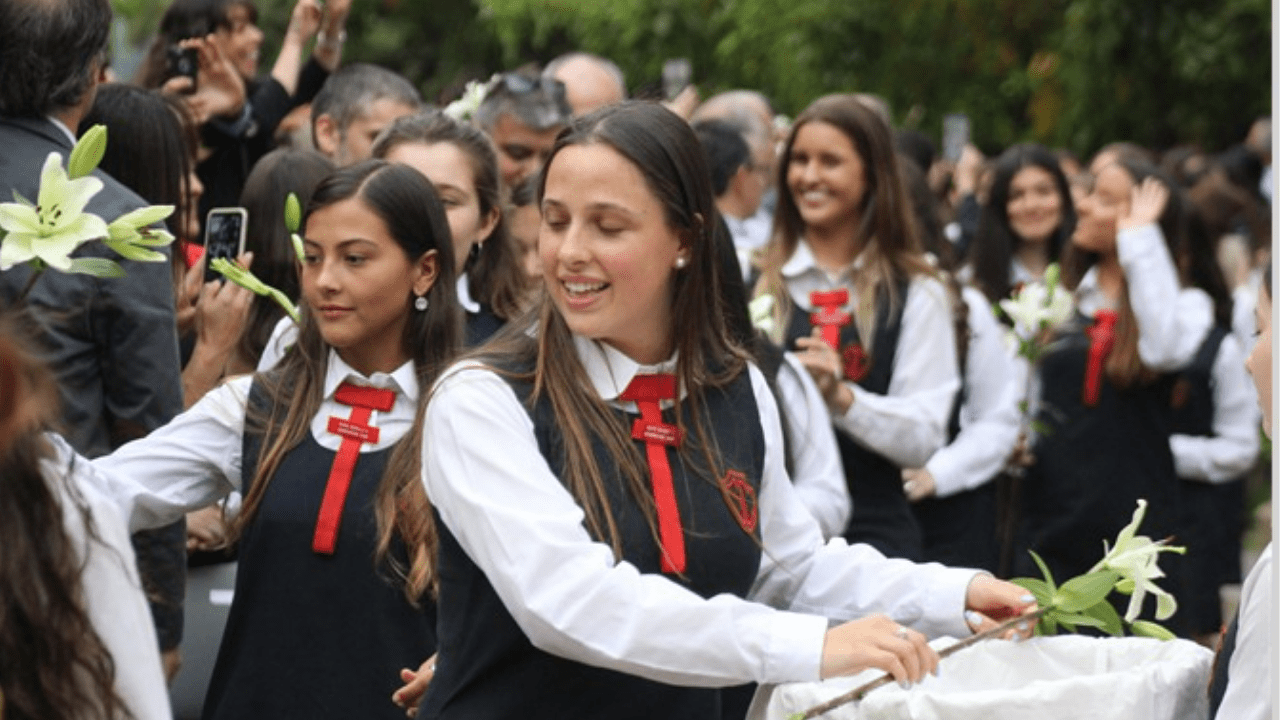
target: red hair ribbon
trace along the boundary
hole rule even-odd
[[[1105,360],[1114,346],[1115,336],[1114,328],[1118,318],[1117,312],[1111,310],[1100,310],[1095,313],[1095,322],[1086,332],[1090,339],[1083,391],[1083,401],[1086,406],[1093,407],[1098,404]]]

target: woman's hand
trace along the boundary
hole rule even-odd
[[[323,14],[323,10],[315,0],[299,0],[294,6],[286,33],[286,40],[295,42],[300,45],[304,44],[317,34]]]
[[[821,338],[819,329],[815,328],[812,336],[797,338],[796,357],[809,372],[833,415],[844,415],[854,401],[853,391],[843,382],[843,363],[839,354]]]
[[[191,79],[181,76],[172,78],[163,85],[162,90],[167,93],[176,93],[185,101],[198,127],[214,117],[234,118],[242,111],[247,97],[244,81],[237,72],[231,62],[223,55],[211,36],[204,38],[192,38],[181,41],[180,45],[183,49],[192,48],[197,49],[198,67],[197,81],[194,93],[188,94],[191,90]]]
[[[922,633],[903,627],[885,615],[874,615],[842,624],[827,631],[822,656],[821,679],[854,674],[872,668],[879,669],[889,674],[900,684],[905,685],[921,681],[927,673],[935,673],[939,658]]]
[[[186,547],[188,552],[217,550],[226,546],[227,534],[221,504],[214,504],[209,506],[187,513],[187,536]]]
[[[203,284],[195,309],[195,325],[197,333],[197,342],[228,357],[238,343],[248,319],[248,313],[254,296],[252,292],[229,281],[215,280]],[[253,257],[252,252],[247,252],[236,260],[244,268],[250,267]]]
[[[1169,190],[1164,184],[1154,177],[1149,176],[1138,185],[1133,188],[1127,212],[1122,214],[1118,221],[1118,229],[1123,230],[1130,229],[1157,222],[1164,209],[1169,197]]]
[[[406,684],[392,694],[393,703],[406,710],[407,717],[414,718],[417,714],[418,706],[435,672],[436,659],[438,654],[435,654],[422,663],[416,672],[404,667],[400,672],[400,680]]]
[[[1038,608],[1034,597],[1026,589],[983,573],[976,575],[970,583],[966,592],[966,619],[971,629],[976,633],[986,631],[1017,617],[1035,612]],[[1030,620],[1017,626],[1011,636],[1024,638],[1030,637],[1034,629],[1035,621]]]
[[[909,501],[914,503],[936,494],[936,481],[930,472],[924,468],[904,468],[901,472],[904,493]]]

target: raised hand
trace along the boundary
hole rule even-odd
[[[1152,223],[1157,222],[1164,209],[1169,197],[1169,189],[1160,181],[1154,177],[1149,176],[1132,189],[1128,212],[1121,215],[1118,221],[1118,228],[1122,230],[1129,229]]]

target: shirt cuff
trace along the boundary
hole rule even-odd
[[[930,584],[930,590],[923,595],[923,615],[928,621],[917,625],[916,629],[931,637],[947,635],[961,639],[974,634],[964,617],[967,592],[970,584],[976,576],[990,573],[968,569],[952,568],[930,563],[939,572]]]
[[[821,680],[821,667],[828,622],[824,617],[777,610],[769,631],[767,659],[762,682],[774,683],[791,682],[815,682]]]

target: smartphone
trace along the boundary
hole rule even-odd
[[[953,164],[958,162],[964,149],[970,143],[970,121],[968,115],[961,113],[951,113],[944,116],[943,121],[943,152],[944,158]]]
[[[221,257],[234,261],[244,252],[246,239],[247,221],[247,210],[242,207],[212,208],[208,213],[205,228],[205,266],[204,281],[226,280],[221,274],[212,269],[214,259]]]
[[[692,79],[692,63],[687,57],[667,59],[664,63],[662,73],[662,84],[664,94],[667,100],[674,100],[690,83]]]
[[[188,77],[191,81],[190,87],[184,92],[193,93],[196,89],[198,66],[198,56],[196,48],[182,48],[175,44],[167,47],[167,73],[170,78],[180,76]]]

